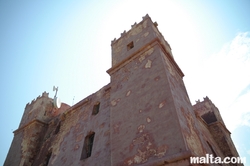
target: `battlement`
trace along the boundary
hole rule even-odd
[[[115,37],[114,40],[111,41],[111,45],[112,45],[116,42],[121,38],[123,37],[130,32],[133,28],[137,28],[135,27],[141,23],[137,24],[136,22],[132,25],[131,26],[131,30],[130,29],[127,33],[125,29],[120,35],[120,38],[116,39]],[[150,19],[151,21],[151,19],[147,13],[143,18],[142,16],[142,21],[140,22],[142,22],[147,19]],[[156,23],[154,23],[157,28],[158,24],[155,22]]]
[[[48,94],[45,90],[43,93],[36,98],[34,99],[30,102],[26,104],[23,116],[19,126],[20,129],[23,126],[36,119],[41,121],[42,122],[47,122],[53,117],[52,113],[54,112],[53,99],[51,98],[49,98],[49,92]]]
[[[39,95],[35,100],[34,98],[31,102],[27,103],[25,109],[28,107],[32,106],[37,100],[43,98],[43,97],[48,98],[49,98],[49,92],[48,94],[45,90],[42,94],[43,95]]]
[[[125,60],[130,58],[134,55],[142,50],[143,48],[150,47],[150,44],[155,41],[159,41],[158,42],[166,52],[168,54],[172,57],[171,47],[170,46],[163,36],[159,31],[157,27],[158,25],[157,23],[152,21],[148,14],[145,15],[140,23],[136,23],[136,21],[132,26],[131,24],[131,29],[127,32],[125,29],[121,34],[121,35],[119,39],[115,39],[111,41],[112,53],[112,67],[113,67],[120,64],[121,63]]]
[[[201,117],[207,122],[207,124],[217,121],[219,121],[224,125],[225,125],[223,120],[218,109],[210,99],[206,96],[207,97],[203,98],[203,101],[197,100],[195,105],[193,105],[193,108],[196,114],[197,115]]]
[[[196,111],[204,109],[206,106],[206,108],[209,107],[210,108],[212,106],[216,108],[217,110],[217,108],[213,103],[208,97],[208,96],[204,97],[203,96],[203,100],[202,102],[199,98],[196,102],[195,100],[196,104],[194,105],[193,106],[194,110],[196,110]]]
[[[14,138],[4,165],[104,165],[190,165],[188,158],[192,156],[203,156],[207,153],[216,152],[217,156],[239,156],[230,137],[230,133],[224,125],[218,109],[209,98],[205,97],[203,101],[198,100],[194,106],[191,105],[183,80],[184,75],[172,56],[171,48],[157,28],[157,23],[152,21],[147,14],[140,23],[134,23],[129,31],[123,31],[120,38],[112,40],[112,67],[107,71],[111,77],[110,83],[72,106],[62,103],[60,107],[56,107],[53,98],[49,98],[49,93],[45,92],[26,105],[23,116],[18,129],[14,133]]]

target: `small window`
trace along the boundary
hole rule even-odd
[[[98,102],[93,106],[92,115],[94,115],[98,114],[100,106],[100,102]]]
[[[133,48],[134,46],[133,41],[127,45],[127,51]]]
[[[84,143],[81,156],[81,160],[88,158],[91,156],[93,145],[95,133],[93,131],[92,133],[85,137]]]

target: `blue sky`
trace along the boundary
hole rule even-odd
[[[242,157],[247,157],[247,161],[250,162],[250,144],[249,140],[250,130],[250,21],[250,1],[246,0],[210,0],[204,1],[192,0],[188,1],[184,0],[161,0],[151,1],[119,0],[99,1],[95,0],[87,1],[82,0],[42,1],[16,1],[12,0],[6,1],[0,0],[0,72],[1,82],[0,86],[1,96],[1,109],[2,115],[0,119],[1,131],[3,135],[0,139],[0,166],[4,161],[13,138],[13,131],[17,129],[26,104],[34,99],[45,91],[50,93],[50,97],[54,97],[53,85],[59,87],[58,95],[62,101],[70,105],[74,104],[109,83],[110,79],[106,72],[111,66],[111,40],[118,38],[124,30],[129,30],[131,25],[142,20],[142,16],[149,14],[153,21],[158,21],[159,29],[170,44],[176,61],[185,74],[184,81],[192,103],[199,99],[208,96],[219,109],[228,128],[232,133],[232,137],[239,152]]]

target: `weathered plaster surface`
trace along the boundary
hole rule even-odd
[[[24,113],[18,129],[14,133],[14,138],[5,162],[4,166],[18,165],[23,166],[36,165],[40,166],[49,165],[67,165],[110,166],[134,166],[138,165],[149,166],[183,166],[190,165],[189,156],[203,156],[208,153],[223,157],[228,155],[239,156],[230,137],[230,133],[227,129],[220,115],[219,111],[207,97],[203,102],[198,101],[196,105],[192,106],[189,99],[183,80],[183,73],[173,58],[170,46],[159,31],[156,22],[155,24],[147,14],[139,24],[135,23],[128,32],[124,31],[119,39],[114,39],[111,44],[112,50],[112,67],[107,71],[111,78],[111,82],[96,92],[71,107],[63,103],[60,109],[56,109],[53,105],[53,100],[48,97],[48,93],[44,92],[41,96],[26,105]],[[84,147],[87,137],[94,133],[94,138],[92,144],[91,156],[82,157],[82,152],[86,151]],[[98,114],[93,111],[96,103],[100,104]]]

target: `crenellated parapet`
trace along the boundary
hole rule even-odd
[[[162,48],[170,60],[175,66],[181,75],[184,75],[180,70],[177,64],[175,64],[172,54],[170,45],[168,43],[158,29],[158,25],[157,22],[153,22],[147,13],[143,18],[142,16],[142,21],[138,23],[136,22],[135,21],[133,25],[131,25],[131,29],[127,31],[125,30],[121,33],[119,39],[115,38],[111,41],[112,53],[112,68],[106,72],[110,74],[112,70],[117,69],[130,60],[131,60],[136,57],[136,54],[138,56],[144,52],[146,52],[151,49],[152,50],[155,45],[157,45]]]
[[[193,105],[193,108],[195,112],[195,114],[205,120],[207,124],[209,124],[216,121],[220,122],[224,125],[225,125],[220,113],[218,109],[212,101],[211,101],[207,96],[203,98],[203,101],[197,100],[195,105]]]
[[[49,92],[48,94],[45,90],[42,94],[43,95],[39,95],[35,100],[34,98],[31,102],[27,103],[25,109],[28,107],[32,106],[36,101],[42,98],[49,98]]]
[[[137,25],[136,21],[132,26],[131,24],[131,28],[133,28]]]
[[[61,107],[60,108],[56,108],[54,104],[54,100],[53,99],[49,97],[49,92],[48,94],[45,90],[43,93],[36,98],[31,101],[31,102],[26,104],[26,105],[22,119],[20,123],[19,128],[24,126],[35,120],[38,120],[44,123],[48,123],[49,121],[63,112],[70,107],[67,104],[63,103],[61,103]]]
[[[203,100],[203,101],[198,100],[194,106],[193,106],[196,116],[199,116],[199,119],[201,119],[203,123],[211,134],[224,156],[239,156],[236,149],[230,136],[230,132],[227,128],[222,118],[219,110],[218,109],[210,99],[206,96]]]
[[[115,38],[111,41],[111,45],[116,42],[116,38]]]
[[[199,112],[199,115],[201,112],[205,112],[204,113],[208,111],[208,110],[215,111],[213,110],[218,110],[218,109],[214,104],[209,98],[208,96],[204,97],[203,96],[203,101],[202,101],[199,99],[194,102],[196,102],[195,105],[193,105],[194,110],[197,112]]]
[[[147,13],[139,23],[135,21],[130,30],[124,30],[118,39],[114,38],[111,44],[112,50],[112,67],[107,71],[111,78],[110,83],[72,106],[59,102],[56,96],[58,88],[52,87],[56,92],[54,98],[50,98],[49,93],[44,92],[26,105],[23,116],[18,129],[14,131],[14,138],[4,165],[102,165],[190,165],[190,157],[200,157],[209,154],[223,158],[227,156],[239,156],[230,137],[230,133],[224,124],[218,109],[207,96],[200,100],[192,107],[183,80],[184,75],[172,56],[171,48],[158,29],[158,23],[152,21]]]
[[[142,21],[143,21],[149,18],[150,19],[151,19],[147,13],[143,18],[142,16]],[[127,33],[127,31],[125,30],[121,33],[120,37],[122,37],[126,35]],[[138,24],[137,23],[136,21],[132,26],[131,24],[131,29],[135,28]],[[113,45],[117,40],[115,37],[111,42],[111,45]],[[154,22],[155,27],[159,26],[158,25],[157,22]]]
[[[210,100],[207,96],[203,98],[203,101],[210,101]],[[195,100],[196,104],[202,103],[201,102],[199,98],[196,102]]]
[[[210,101],[211,103],[211,100],[206,96],[207,97],[203,97],[203,101],[199,101],[201,100],[199,99],[195,101],[195,105],[194,106],[199,104],[200,103],[201,103],[205,101]]]
[[[128,32],[129,34],[132,29],[138,27],[136,26],[140,24],[141,23],[137,24],[137,22],[136,22],[132,25],[131,26],[131,30],[127,31],[125,30],[120,34],[120,38],[116,39],[115,37],[111,42],[111,46],[112,45],[121,38],[128,34]],[[145,21],[146,19],[150,19],[151,21],[151,19],[147,13],[143,18],[142,16],[142,21],[141,22]],[[155,25],[156,28],[158,26],[157,22],[152,23]]]
[[[45,90],[43,93],[36,98],[34,99],[30,102],[26,104],[23,116],[19,126],[19,128],[27,124],[36,119],[41,121],[43,122],[47,122],[51,117],[51,115],[50,115],[53,111],[54,108],[53,103],[53,99],[51,98],[49,98],[49,92],[48,94]]]
[[[125,36],[126,32],[126,30],[125,30],[121,33],[121,37]]]

